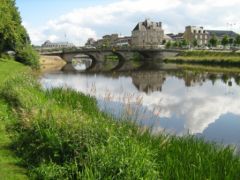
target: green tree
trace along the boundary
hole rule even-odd
[[[176,48],[177,47],[179,47],[179,43],[176,41],[171,45]]]
[[[166,46],[167,49],[169,49],[172,45],[170,41],[168,41],[165,46]]]
[[[12,50],[16,52],[16,60],[21,62],[27,65],[29,65],[35,68],[38,68],[39,64],[39,57],[38,53],[34,50],[30,44],[30,39],[26,30],[22,25],[22,22],[20,14],[16,6],[15,0],[1,0],[0,7],[0,55],[4,52],[8,50]]]
[[[229,44],[232,46],[234,43],[234,39],[233,38],[229,38]]]
[[[35,51],[31,45],[26,45],[26,46],[22,48],[17,50],[16,56],[16,60],[26,65],[28,65],[34,68],[38,69],[39,67],[39,54]]]
[[[28,35],[25,29],[22,25],[20,14],[15,4],[15,0],[1,0],[0,7],[0,53],[1,53],[7,50],[14,50],[22,48],[28,44],[30,44],[30,40]]]
[[[213,35],[209,41],[210,46],[212,47],[216,47],[217,45],[218,40],[217,39],[215,35]]]
[[[180,42],[181,46],[181,47],[185,47],[189,44],[188,43],[185,39]]]
[[[225,46],[229,44],[229,37],[226,35],[225,35],[222,40],[221,43],[224,47]]]
[[[238,36],[235,38],[234,44],[237,46],[239,46],[240,44],[240,35],[236,35]]]
[[[192,43],[194,47],[198,46],[198,42],[195,38]]]

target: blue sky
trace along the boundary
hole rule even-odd
[[[106,4],[114,1],[108,0],[58,0],[16,0],[16,3],[21,13],[21,15],[24,21],[30,22],[34,25],[38,26],[43,24],[50,19],[55,19],[61,15],[69,12],[77,8],[84,8],[95,5],[102,4]]]
[[[106,34],[115,33],[126,35],[131,35],[131,31],[138,22],[148,18],[154,21],[162,21],[164,29],[166,33],[171,32],[175,33],[184,31],[185,26],[190,25],[198,25],[203,26],[208,29],[212,29],[233,30],[240,33],[240,13],[239,9],[240,5],[240,0],[217,0],[217,4],[215,0],[203,0],[199,1],[193,0],[117,0],[46,0],[16,0],[20,12],[22,16],[23,24],[27,29],[30,35],[33,44],[42,44],[45,40],[58,41],[68,41],[80,45],[84,44],[89,37],[97,39]]]

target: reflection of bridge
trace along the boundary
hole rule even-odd
[[[55,56],[59,56],[63,59],[68,63],[72,62],[73,58],[80,54],[84,54],[88,56],[92,59],[92,66],[93,66],[99,62],[103,62],[104,61],[106,56],[113,55],[117,56],[119,60],[117,67],[121,67],[124,63],[124,62],[129,60],[133,58],[134,53],[138,53],[142,58],[141,59],[145,61],[156,60],[161,60],[165,57],[168,57],[175,56],[183,50],[167,49],[106,49],[102,50],[94,49],[70,49],[68,50],[64,50],[48,52],[44,52],[40,53],[43,55]]]

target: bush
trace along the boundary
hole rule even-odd
[[[39,58],[40,58],[38,53],[31,47],[33,46],[27,45],[23,48],[18,50],[17,51],[16,56],[16,60],[26,65],[28,65],[34,68],[38,69],[39,67]]]

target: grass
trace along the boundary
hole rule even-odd
[[[3,101],[1,97],[0,98],[0,179],[6,180],[13,179],[11,180],[19,179],[17,180],[23,179],[27,179],[26,173],[26,169],[22,168],[19,164],[20,163],[20,159],[15,156],[14,152],[10,149],[11,141],[9,135],[6,130],[6,127],[11,120],[12,122],[11,112],[10,114],[9,109],[7,105]],[[6,59],[0,59],[0,88],[1,88],[6,80],[10,77],[24,71],[27,71],[28,68],[12,60]]]
[[[216,65],[201,65],[193,64],[184,63],[180,64],[177,64],[177,68],[178,67],[185,70],[189,70],[201,72],[209,72],[224,73],[239,74],[240,72],[240,67],[227,67]]]
[[[8,125],[8,132],[11,137],[11,144],[17,155],[21,158],[21,162],[28,168],[31,179],[240,179],[240,156],[234,153],[234,149],[230,147],[223,147],[191,136],[179,137],[165,135],[161,134],[157,135],[152,135],[149,129],[142,128],[128,121],[121,120],[117,120],[99,111],[95,99],[69,89],[56,89],[44,91],[35,79],[29,75],[19,74],[9,79],[1,86],[0,95],[4,106],[8,109],[11,116]]]
[[[175,57],[171,57],[167,58],[164,60],[165,62],[180,63],[201,64],[205,64],[209,65],[214,64],[234,66],[240,66],[240,53],[228,52],[220,52],[202,51],[186,51],[179,54],[179,55]]]

